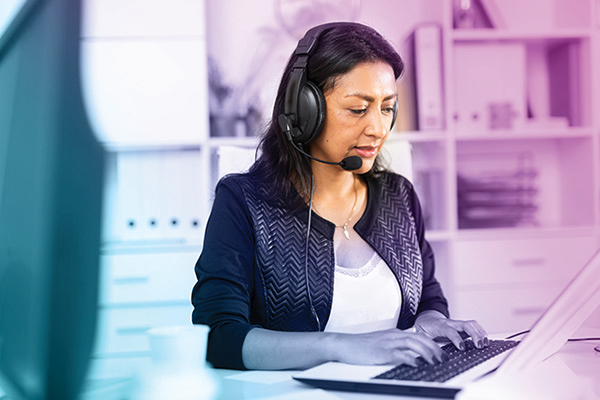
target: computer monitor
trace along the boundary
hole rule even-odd
[[[4,20],[0,20],[0,112],[0,385],[11,400],[30,399],[74,399],[81,389],[93,345],[96,323],[104,154],[87,121],[81,95],[79,66],[80,4],[78,0],[1,0]]]

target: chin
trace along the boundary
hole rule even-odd
[[[363,163],[361,167],[353,172],[359,175],[364,174],[372,170],[374,164],[373,161],[369,160],[364,160],[363,158]]]

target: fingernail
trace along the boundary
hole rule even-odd
[[[486,338],[484,338],[484,345],[487,346],[489,345],[489,340],[486,336]]]
[[[483,347],[483,343],[482,340],[478,340],[477,342],[477,346],[478,348],[482,348]]]
[[[459,349],[464,351],[465,350],[465,346],[464,342],[461,342],[459,346]]]
[[[415,366],[420,366],[425,365],[429,363],[429,364],[433,364],[433,362],[428,362],[425,358],[421,357],[417,357],[414,361],[415,362]]]

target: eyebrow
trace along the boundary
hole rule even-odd
[[[345,96],[346,98],[351,97],[357,97],[365,100],[370,102],[374,102],[375,98],[372,96],[366,94],[358,93],[351,93]],[[398,96],[397,92],[393,94],[389,95],[384,98],[384,101],[387,101],[398,97]]]

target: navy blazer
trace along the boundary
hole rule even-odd
[[[235,174],[223,178],[217,186],[215,199],[207,225],[202,252],[195,266],[197,282],[192,291],[192,323],[211,325],[207,358],[215,367],[244,369],[241,352],[246,334],[255,326],[282,331],[316,331],[318,325],[311,311],[311,303],[318,315],[322,327],[326,326],[332,303],[335,260],[333,243],[334,225],[313,212],[308,247],[308,262],[305,262],[308,207],[293,210],[288,206],[291,202],[270,197],[269,184],[262,178],[249,174]],[[367,180],[368,195],[366,210],[353,229],[374,248],[391,269],[399,283],[402,294],[402,307],[397,327],[401,329],[411,328],[419,311],[436,310],[448,316],[448,305],[435,275],[435,265],[433,251],[424,237],[425,228],[421,208],[412,184],[402,176],[386,172],[379,177]]]

